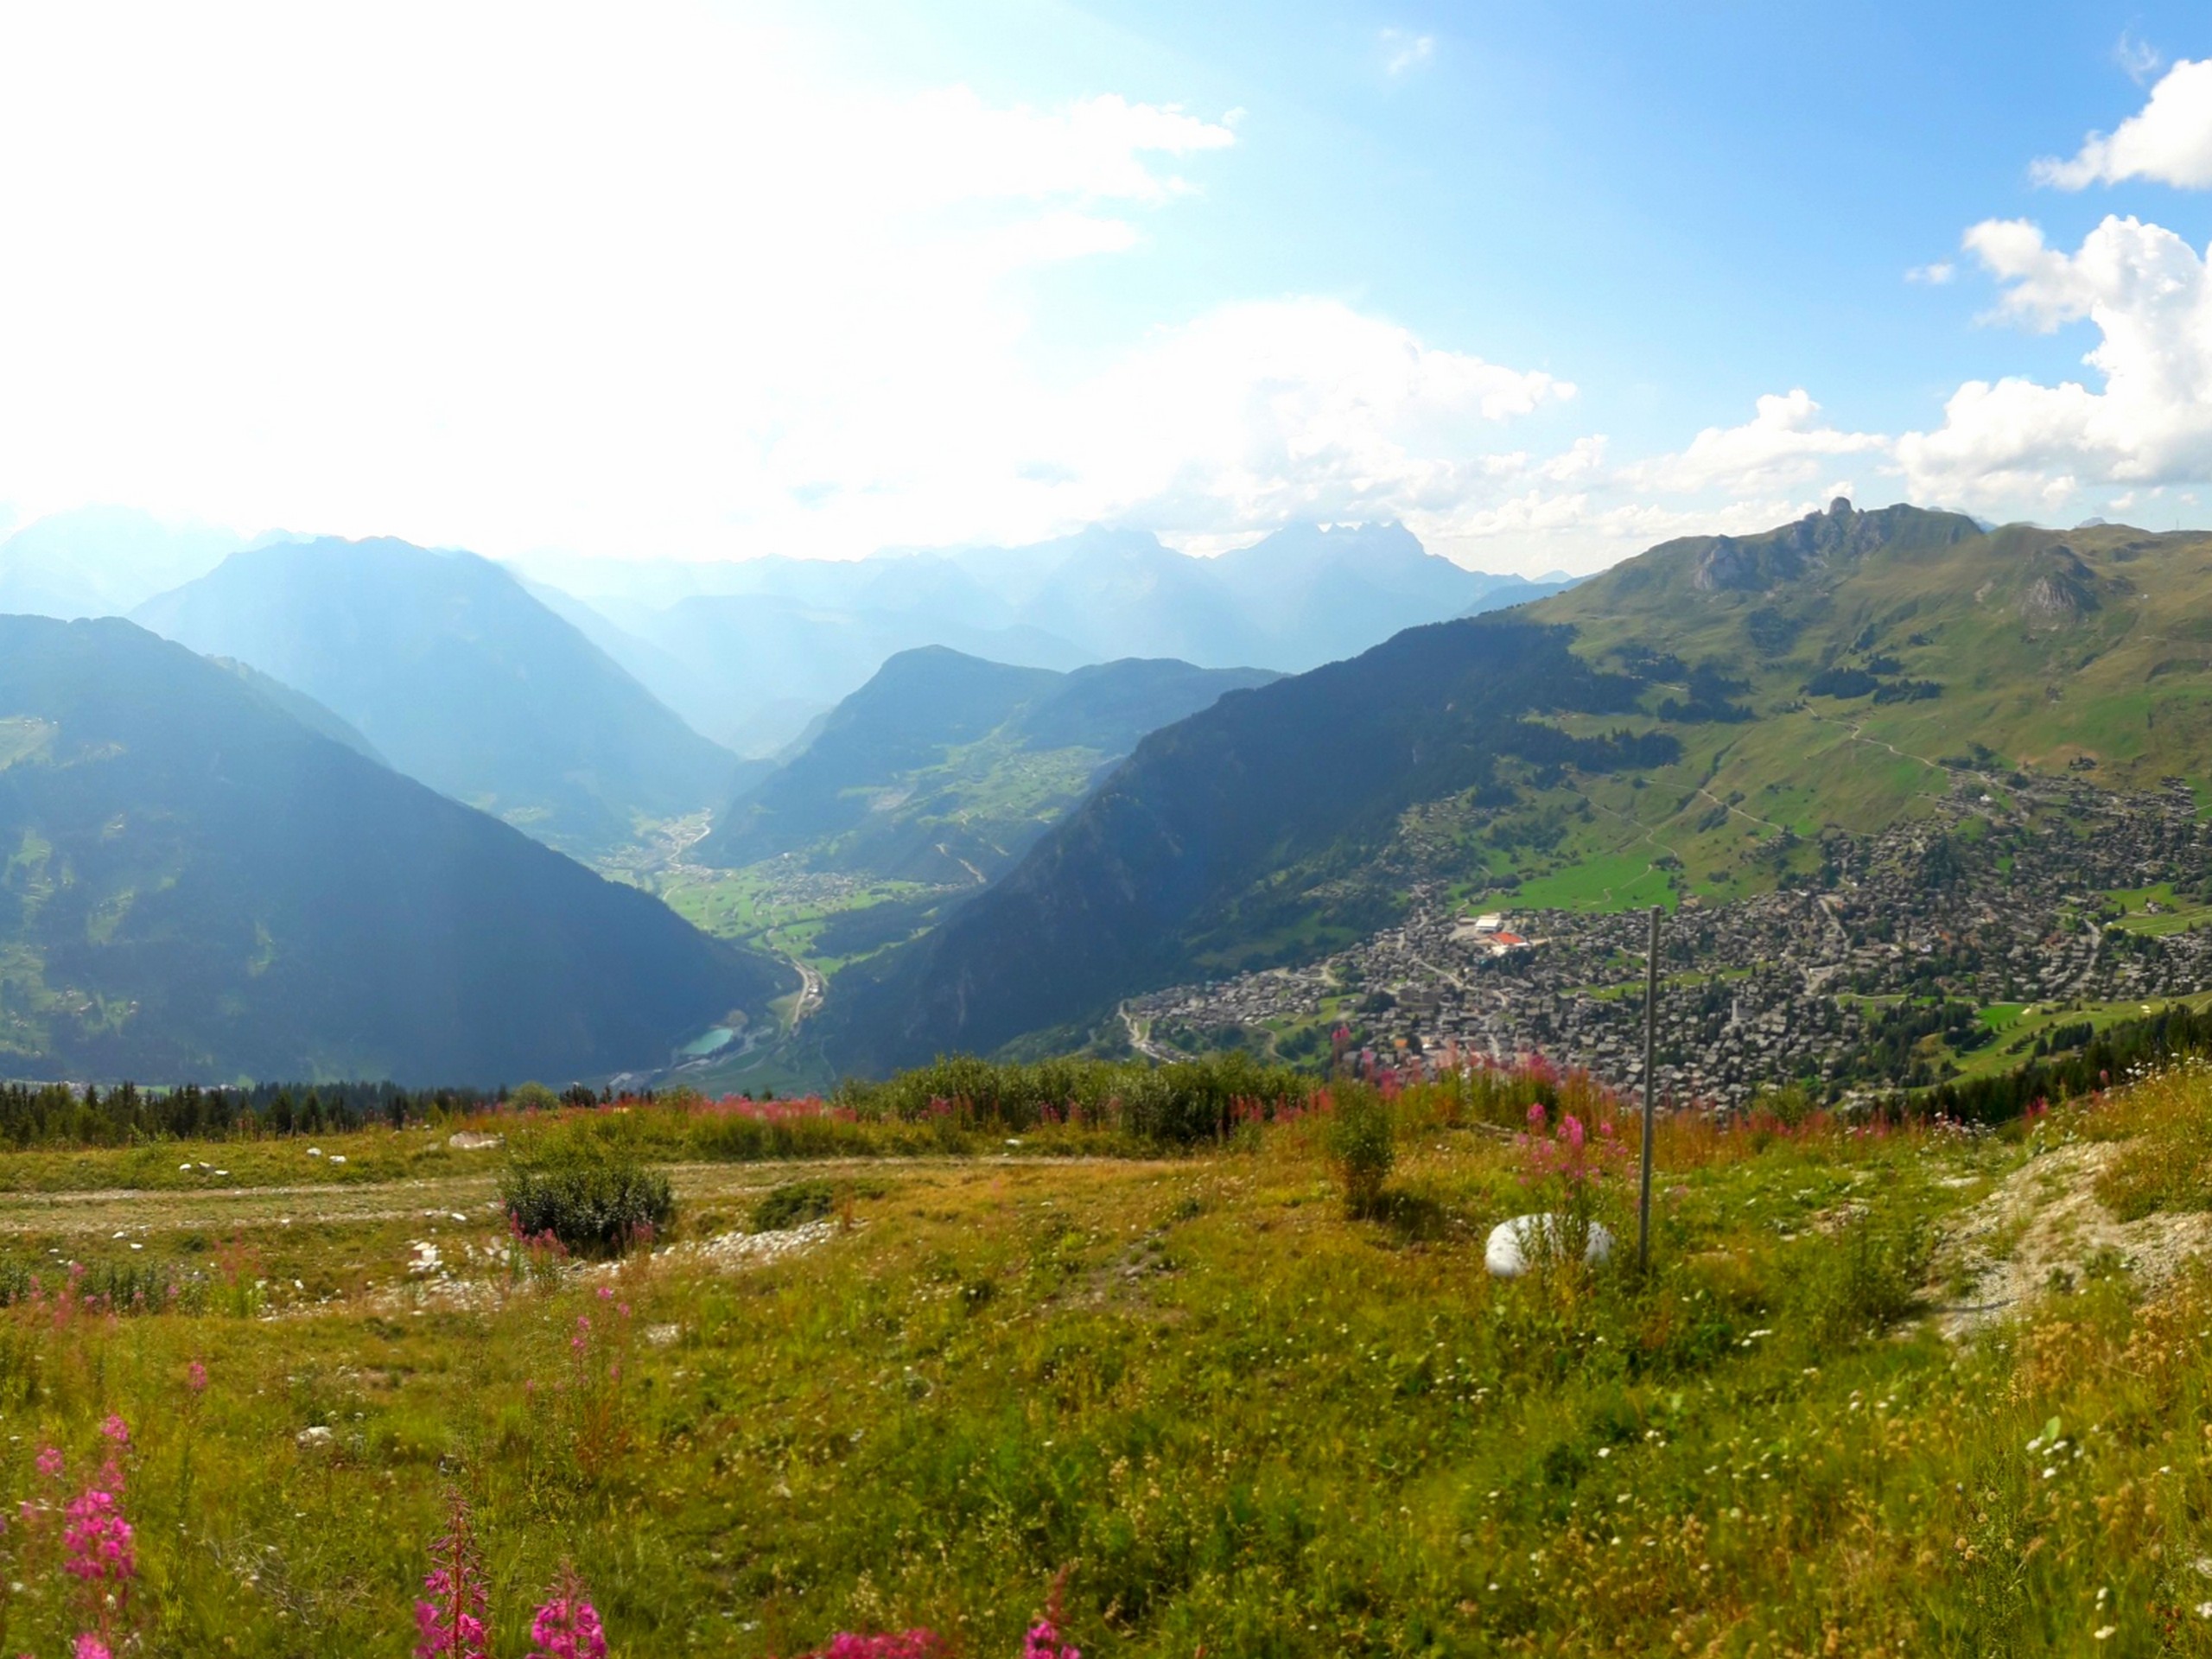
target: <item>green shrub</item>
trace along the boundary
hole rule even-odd
[[[1371,1087],[1345,1083],[1332,1089],[1332,1108],[1324,1120],[1323,1136],[1325,1153],[1344,1192],[1347,1212],[1355,1217],[1372,1215],[1379,1205],[1383,1186],[1395,1163],[1395,1126],[1389,1104]]]
[[[530,1080],[508,1091],[505,1103],[510,1109],[519,1111],[542,1111],[556,1109],[563,1103],[561,1096],[548,1085]]]
[[[665,1172],[646,1166],[634,1153],[609,1138],[575,1135],[550,1138],[513,1157],[501,1177],[501,1199],[517,1229],[528,1238],[552,1235],[571,1254],[613,1256],[667,1227],[676,1213],[672,1186]]]

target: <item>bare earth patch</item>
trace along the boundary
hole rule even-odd
[[[2133,1222],[2120,1223],[2095,1196],[2095,1181],[2122,1142],[2068,1144],[2031,1159],[1963,1216],[1946,1238],[1936,1259],[1937,1282],[1971,1282],[1973,1290],[1962,1301],[1938,1308],[1939,1328],[1955,1340],[2019,1311],[2053,1288],[2066,1288],[2112,1264],[2129,1272],[2145,1289],[2164,1283],[2188,1260],[2212,1252],[2212,1214],[2157,1212]]]

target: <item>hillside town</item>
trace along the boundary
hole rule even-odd
[[[2015,779],[2004,801],[1966,775],[1936,813],[1872,837],[1823,836],[1821,869],[1807,881],[1739,900],[1708,905],[1688,895],[1662,923],[1657,1080],[1669,1097],[1733,1106],[1772,1086],[1800,1083],[1827,1098],[1940,1081],[1969,1053],[2005,1041],[2003,1016],[2133,1004],[2151,1005],[2212,987],[2212,919],[2190,895],[2204,880],[2212,836],[2180,779],[2145,796],[2102,792],[2077,779]],[[1641,1077],[1648,912],[1516,912],[1501,898],[1471,911],[1432,886],[1415,889],[1404,921],[1325,960],[1158,992],[1124,1005],[1123,1025],[1157,1055],[1268,1040],[1289,1058],[1327,1058],[1332,1038],[1382,1064],[1433,1067],[1466,1057],[1538,1054],[1626,1086]]]

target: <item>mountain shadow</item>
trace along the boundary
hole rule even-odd
[[[303,725],[247,679],[126,622],[0,617],[0,1075],[140,1079],[385,1077],[422,1084],[572,1078],[664,1064],[671,1046],[712,1021],[757,1020],[791,982],[781,965],[702,936],[646,893],[605,880],[566,857]]]

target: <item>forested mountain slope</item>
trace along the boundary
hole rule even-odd
[[[785,854],[801,855],[810,867],[951,884],[998,873],[1079,799],[1103,768],[1127,753],[1145,734],[1209,705],[1223,694],[1277,677],[1262,671],[1203,670],[1179,661],[1128,660],[1064,673],[988,662],[934,646],[895,655],[862,689],[842,702],[803,753],[734,801],[693,855],[705,862],[738,866]]]
[[[0,1075],[176,1078],[388,1077],[426,1084],[569,1078],[664,1063],[671,1046],[737,1009],[758,1018],[788,984],[782,967],[703,937],[647,894],[609,882],[493,818],[451,800],[303,726],[238,676],[128,623],[0,617]]]
[[[1554,709],[1615,717],[1633,709],[1643,683],[1632,674],[1598,671],[1571,652],[1569,631],[1501,616],[1412,629],[1356,658],[1231,696],[1152,736],[1007,877],[921,941],[841,980],[824,1017],[829,1051],[845,1066],[876,1070],[955,1049],[992,1049],[1021,1033],[1094,1015],[1116,997],[1179,977],[1224,944],[1285,932],[1317,939],[1371,924],[1376,917],[1356,903],[1330,906],[1326,890],[1391,837],[1405,809],[1445,794],[1498,788],[1504,764],[1604,771],[1669,759],[1675,741],[1662,734],[1571,735],[1533,716]]]

